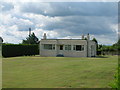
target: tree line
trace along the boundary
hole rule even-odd
[[[108,46],[110,45],[104,45],[100,44],[98,45],[97,43],[97,54],[100,55],[102,54],[103,55],[107,54],[110,55],[108,54],[113,55],[118,55],[120,53],[118,52],[120,49],[120,37],[117,42],[115,44]]]

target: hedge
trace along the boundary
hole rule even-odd
[[[26,56],[35,55],[39,54],[39,46],[37,45],[29,45],[25,44],[27,45],[23,44],[3,44],[2,47],[2,56],[5,57],[9,57],[22,56]]]

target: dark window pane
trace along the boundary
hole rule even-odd
[[[81,45],[76,45],[76,51],[81,51]]]
[[[51,50],[52,50],[52,44],[44,44],[44,49]]]
[[[60,45],[60,50],[63,50],[63,45]]]

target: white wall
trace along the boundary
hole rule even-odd
[[[56,56],[58,54],[62,54],[66,57],[87,57],[87,44],[86,40],[76,40],[78,39],[74,40],[70,39],[72,40],[62,40],[64,39],[56,40],[51,40],[47,39],[45,40],[41,40],[40,43],[40,55],[43,56]],[[72,46],[72,50],[64,50],[66,49],[62,50],[59,50],[58,45],[73,45],[71,46],[76,45],[84,45],[84,51],[74,51]],[[55,50],[44,50],[43,48],[43,44],[57,44],[55,46]]]
[[[40,46],[40,51],[39,51],[41,56],[56,56],[56,52],[57,54],[56,49],[56,48],[55,46],[55,50],[44,50],[43,48],[43,44],[57,44],[57,41],[55,40],[42,40],[41,39],[40,44],[39,48]]]
[[[93,41],[88,41],[88,45],[89,43],[88,48],[88,57],[95,56],[96,56],[96,43]],[[93,48],[91,48],[92,45]]]

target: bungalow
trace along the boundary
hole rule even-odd
[[[84,35],[82,35],[82,39],[47,39],[46,33],[44,33],[43,39],[40,40],[40,47],[39,52],[40,50],[40,56],[46,56],[55,57],[60,55],[66,57],[95,57],[96,55],[96,43],[94,41],[90,40],[90,37],[88,33],[87,38],[86,40],[84,37]]]

